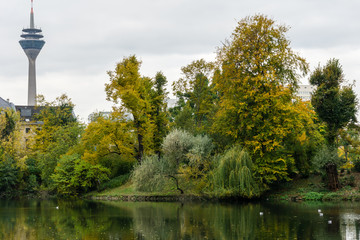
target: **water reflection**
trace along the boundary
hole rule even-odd
[[[343,203],[339,205],[319,203],[255,203],[233,204],[197,204],[163,203],[96,202],[88,201],[33,201],[0,201],[0,239],[24,239],[28,240],[37,239],[142,239],[175,239],[214,239],[218,240],[237,239],[330,239],[359,239],[360,233],[360,214],[358,204],[354,205]],[[318,209],[322,212],[321,216]]]
[[[359,214],[352,212],[344,212],[340,214],[340,229],[342,237],[342,239],[360,239],[360,214]]]

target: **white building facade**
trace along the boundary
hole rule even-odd
[[[303,101],[310,101],[311,99],[311,95],[314,90],[315,90],[315,86],[309,85],[299,85],[298,92],[297,90],[296,96],[300,97]]]

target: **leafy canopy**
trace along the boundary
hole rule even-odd
[[[326,123],[328,129],[327,138],[329,145],[334,145],[340,129],[344,128],[349,122],[356,122],[356,115],[358,102],[355,94],[352,88],[352,85],[344,86],[340,86],[344,81],[344,79],[342,67],[337,59],[330,59],[324,67],[317,67],[310,77],[310,83],[317,87],[315,92],[313,93],[311,102],[320,119]]]
[[[267,184],[279,180],[287,178],[287,165],[289,160],[281,152],[284,148],[285,141],[292,131],[304,127],[296,118],[292,100],[298,83],[299,76],[306,73],[308,66],[305,60],[292,51],[290,47],[290,42],[284,34],[289,30],[286,26],[276,24],[273,20],[261,14],[241,20],[230,38],[218,51],[218,64],[220,68],[219,76],[214,79],[219,96],[220,94],[219,110],[216,115],[216,121],[213,128],[214,133],[219,133],[231,137],[233,142],[238,143],[245,147],[253,157],[255,172],[259,180]]]

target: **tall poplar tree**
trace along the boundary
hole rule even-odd
[[[153,134],[154,148],[155,153],[160,157],[161,153],[161,147],[163,139],[166,135],[168,131],[168,126],[167,105],[166,101],[167,95],[166,88],[167,80],[162,72],[158,72],[155,77],[154,81],[154,85],[152,93],[152,118],[155,125]]]
[[[118,63],[114,71],[109,71],[108,74],[110,78],[110,83],[105,84],[105,88],[107,96],[107,100],[112,101],[116,104],[120,104],[120,107],[113,107],[114,111],[127,112],[131,114],[133,118],[134,129],[137,136],[137,160],[140,162],[145,152],[151,152],[153,148],[153,132],[155,127],[151,117],[152,108],[151,103],[151,92],[154,84],[150,78],[141,76],[140,71],[141,61],[138,60],[135,55],[129,57],[125,57],[120,63]]]
[[[247,149],[252,156],[255,174],[258,180],[266,185],[278,180],[286,179],[289,161],[293,161],[287,155],[283,153],[285,140],[294,129],[299,129],[303,127],[303,123],[297,120],[292,101],[298,82],[298,78],[307,72],[308,66],[305,60],[292,51],[290,47],[290,41],[286,38],[287,26],[275,24],[275,21],[263,15],[256,15],[251,17],[246,17],[240,21],[231,36],[218,51],[217,58],[220,69],[220,73],[214,81],[220,98],[219,109],[216,115],[216,122],[214,126],[214,131],[230,137],[234,143],[239,143]]]

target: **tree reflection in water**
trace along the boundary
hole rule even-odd
[[[359,226],[360,212],[357,213],[358,205],[347,207],[321,203],[253,203],[231,204],[159,203],[105,202],[97,202],[77,200],[69,201],[48,200],[44,201],[29,200],[31,201],[0,201],[0,239],[24,239],[28,240],[37,239],[142,239],[164,239],[168,240],[189,239],[214,239],[218,240],[237,239],[344,239],[348,236],[359,236]],[[320,216],[317,209],[321,208],[324,215]],[[328,224],[328,220],[332,220],[332,224]]]

